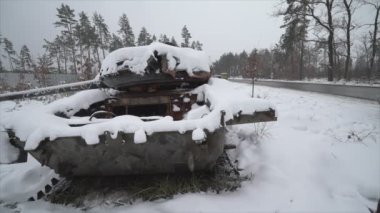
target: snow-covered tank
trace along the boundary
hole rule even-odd
[[[110,53],[103,62],[99,75],[91,81],[16,93],[0,95],[0,100],[8,100],[14,98],[33,96],[58,92],[88,89],[45,105],[31,105],[6,114],[0,123],[8,132],[11,144],[35,157],[41,164],[49,166],[62,176],[83,176],[94,175],[98,176],[139,174],[144,173],[169,173],[183,171],[208,170],[213,168],[217,159],[222,153],[227,142],[225,136],[228,125],[276,120],[274,107],[264,100],[252,98],[242,93],[228,81],[221,79],[210,79],[209,59],[204,52],[186,48],[181,48],[159,43],[154,43],[147,46],[123,48]]]

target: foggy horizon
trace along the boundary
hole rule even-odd
[[[210,56],[212,61],[216,60],[225,52],[233,52],[250,51],[254,48],[269,48],[278,42],[283,30],[279,28],[282,23],[282,18],[272,16],[275,7],[280,1],[207,1],[203,2],[197,1],[144,1],[140,2],[134,1],[121,2],[123,1],[97,2],[83,1],[79,2],[71,1],[26,1],[20,0],[14,1],[0,0],[1,10],[0,33],[12,41],[17,51],[23,44],[27,45],[31,51],[34,58],[43,54],[43,39],[51,40],[59,33],[60,29],[55,27],[53,23],[58,20],[56,16],[56,10],[62,3],[67,4],[75,11],[76,19],[79,12],[83,11],[91,18],[94,12],[100,13],[105,19],[111,33],[117,34],[119,18],[124,12],[128,18],[136,39],[142,27],[146,27],[151,35],[155,34],[157,38],[163,33],[170,37],[174,36],[178,43],[181,39],[181,28],[186,25],[192,36],[192,40],[199,40],[203,45],[203,50]]]

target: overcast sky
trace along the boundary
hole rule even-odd
[[[128,17],[136,38],[144,25],[148,32],[157,36],[162,33],[176,38],[177,42],[181,40],[180,32],[183,26],[187,25],[194,40],[198,40],[204,44],[203,48],[210,55],[212,60],[218,59],[221,54],[228,51],[237,52],[244,50],[250,51],[254,48],[269,48],[278,42],[283,31],[280,27],[282,23],[282,18],[272,16],[278,5],[280,0],[257,0],[235,1],[203,1],[199,0],[193,1],[174,0],[170,1],[124,1],[120,0],[106,1],[95,0],[87,1],[21,0],[0,0],[0,33],[14,43],[17,53],[23,44],[27,45],[34,56],[43,54],[42,46],[44,38],[51,40],[58,34],[59,29],[55,28],[53,24],[57,19],[56,14],[56,9],[62,2],[74,9],[77,16],[81,10],[92,16],[93,12],[97,11],[104,17],[111,31],[116,33],[118,29],[118,19],[124,12]],[[357,19],[363,22],[372,21],[372,14],[367,7],[357,13]]]
[[[45,38],[51,41],[59,31],[53,24],[57,19],[56,14],[56,9],[63,2],[75,10],[76,16],[81,11],[91,14],[97,10],[105,19],[112,33],[119,29],[117,20],[124,12],[128,17],[136,38],[144,25],[148,32],[157,36],[162,33],[175,37],[178,42],[181,38],[180,34],[183,26],[187,25],[194,40],[198,40],[205,45],[203,47],[213,60],[217,59],[221,54],[228,51],[239,52],[244,49],[250,51],[255,47],[263,48],[273,46],[279,39],[282,31],[279,27],[282,23],[281,18],[271,17],[278,0],[243,1],[119,1],[74,1],[0,0],[0,33],[11,40],[18,51],[24,43],[28,46],[34,54],[42,54],[41,47]]]

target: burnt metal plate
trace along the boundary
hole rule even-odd
[[[142,75],[136,74],[127,70],[124,70],[117,73],[101,76],[100,80],[105,87],[112,88],[119,90],[129,90],[129,89],[137,86],[141,87],[146,86],[159,86],[162,90],[166,90],[180,88],[194,88],[208,82],[209,77],[201,78],[193,78],[186,76],[179,76],[173,77],[172,75],[165,73],[146,73]]]
[[[258,111],[256,112],[252,115],[238,115],[233,117],[235,118],[226,122],[226,125],[233,125],[250,123],[267,122],[273,121],[277,121],[277,118],[274,110],[272,109],[267,110],[269,111]]]
[[[222,154],[225,140],[225,129],[221,128],[212,133],[207,133],[207,140],[201,144],[198,144],[193,141],[191,132],[187,132],[183,134],[176,132],[154,133],[147,137],[147,143],[135,144],[133,141],[133,134],[127,134],[119,132],[115,139],[111,138],[110,134],[107,132],[99,137],[100,143],[93,145],[87,145],[81,137],[71,137],[59,138],[52,141],[46,140],[42,142],[36,150],[29,151],[40,163],[53,169],[59,174],[66,177],[75,176],[101,176],[124,175],[151,173],[171,173],[182,171],[209,170],[213,168],[218,157]],[[15,142],[22,147],[25,144],[16,138]]]

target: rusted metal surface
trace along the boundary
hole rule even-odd
[[[147,88],[159,87],[163,90],[182,88],[194,88],[200,85],[207,83],[210,76],[205,74],[203,77],[189,77],[185,71],[177,71],[175,76],[171,75],[171,74],[159,72],[160,73],[147,73],[143,75],[136,74],[127,70],[125,70],[117,73],[101,76],[100,80],[106,87],[126,91],[130,91],[134,89],[137,90],[136,85],[140,88],[149,87]]]
[[[185,113],[191,110],[191,106],[196,103],[197,99],[197,94],[192,94],[185,91],[189,90],[177,90],[173,91],[163,91],[152,93],[135,93],[137,92],[131,93],[125,92],[120,94],[111,101],[107,101],[105,104],[105,109],[111,113],[116,115],[120,115],[129,114],[137,116],[172,116],[174,120],[179,120],[183,119]],[[148,112],[144,112],[144,108],[146,108]]]

